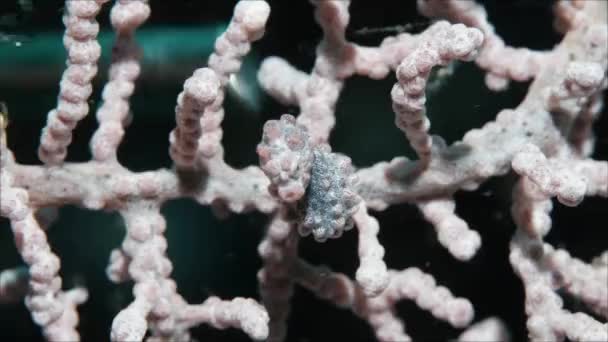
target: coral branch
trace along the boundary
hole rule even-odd
[[[251,43],[261,38],[271,9],[265,1],[239,1],[235,7],[233,17],[226,31],[216,40],[214,53],[209,57],[208,66],[217,73],[222,88],[216,98],[205,110],[200,120],[202,136],[199,142],[199,151],[204,158],[212,158],[220,151],[223,132],[221,126],[224,115],[223,104],[225,93],[224,89],[232,75],[236,74],[240,69],[243,57],[248,53],[251,47]]]
[[[415,50],[404,59],[399,66],[396,73],[398,80],[391,92],[393,103],[393,109],[396,115],[395,123],[405,134],[410,143],[420,158],[422,167],[427,166],[430,161],[430,157],[432,140],[428,133],[430,122],[426,116],[425,101],[425,87],[432,68],[437,65],[444,65],[453,60],[471,60],[484,39],[480,31],[468,28],[461,24],[450,25],[446,22],[440,22],[435,24],[428,29],[430,36]]]
[[[217,76],[213,70],[206,68],[202,68],[195,71],[193,75],[184,83],[184,90],[178,97],[178,104],[176,108],[176,119],[177,125],[176,129],[172,131],[170,136],[171,146],[169,151],[172,158],[178,168],[185,169],[190,169],[194,167],[195,161],[195,157],[198,146],[198,140],[201,135],[201,130],[200,119],[203,115],[206,107],[216,101],[219,94],[220,82]]]
[[[124,135],[123,127],[130,122],[129,99],[134,90],[134,84],[140,73],[140,67],[139,60],[141,52],[135,40],[135,30],[145,22],[150,14],[150,9],[146,1],[126,1],[122,0],[116,2],[111,11],[111,21],[116,33],[116,38],[113,49],[113,62],[109,70],[109,79],[102,93],[103,103],[97,111],[97,119],[99,123],[99,127],[90,142],[93,159],[100,161],[110,160],[116,161],[117,148]]]
[[[455,202],[451,199],[439,199],[422,202],[418,205],[427,220],[433,224],[437,232],[439,242],[450,251],[455,258],[465,261],[472,258],[481,245],[481,239],[478,233],[470,229],[465,221],[463,220],[454,213],[455,207]]]
[[[101,49],[96,39],[99,29],[98,25],[94,18],[107,0],[84,1],[66,1],[66,14],[64,18],[65,29],[64,42],[68,55],[68,66],[62,77],[57,107],[49,112],[46,126],[43,130],[38,151],[39,158],[46,164],[51,165],[62,164],[67,154],[67,146],[71,143],[73,130],[78,122],[87,115],[89,108],[87,101],[92,92],[91,81],[97,72],[97,62],[101,53]]]

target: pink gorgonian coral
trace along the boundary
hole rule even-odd
[[[591,158],[596,138],[592,127],[602,110],[608,79],[608,2],[602,1],[559,0],[554,3],[555,28],[564,36],[553,48],[541,51],[510,46],[496,31],[483,5],[472,0],[417,0],[416,7],[427,22],[421,31],[392,34],[373,47],[352,41],[350,1],[313,0],[314,18],[323,32],[310,71],[302,71],[281,57],[266,56],[256,74],[261,88],[287,109],[265,122],[255,149],[260,163],[240,169],[229,165],[223,146],[225,103],[252,45],[263,39],[278,3],[255,0],[241,0],[235,5],[231,21],[216,40],[207,62],[190,71],[176,100],[174,129],[164,137],[173,167],[135,172],[121,163],[117,153],[132,118],[131,100],[142,71],[142,51],[135,34],[156,9],[146,0],[116,0],[111,6],[110,21],[114,34],[111,63],[95,115],[98,124],[90,140],[91,160],[79,162],[66,161],[77,127],[90,114],[94,81],[102,54],[98,18],[108,0],[66,1],[64,11],[66,62],[55,107],[48,112],[37,149],[39,164],[21,164],[6,136],[14,133],[3,110],[0,120],[0,215],[8,221],[23,266],[0,272],[0,302],[22,301],[45,338],[52,341],[80,340],[78,307],[90,297],[85,285],[67,289],[61,274],[61,260],[49,237],[55,217],[47,213],[65,205],[117,213],[125,227],[124,240],[109,253],[108,280],[133,285],[131,302],[117,309],[106,337],[114,341],[191,341],[191,329],[204,323],[218,329],[237,328],[254,340],[289,341],[288,321],[296,285],[367,322],[377,340],[390,342],[417,339],[415,326],[408,332],[399,315],[398,303],[405,299],[457,330],[461,341],[503,341],[509,339],[509,327],[485,306],[462,296],[462,289],[428,273],[427,265],[391,265],[388,249],[396,244],[383,238],[379,211],[405,203],[411,204],[437,233],[435,239],[455,261],[475,264],[487,251],[481,230],[457,210],[461,191],[474,191],[491,178],[509,178],[512,235],[497,248],[505,251],[503,260],[522,286],[526,336],[532,341],[608,341],[608,249],[587,263],[550,239],[554,218],[550,215],[557,202],[576,208],[589,196],[608,198],[608,161]],[[257,274],[259,297],[223,299],[214,293],[200,303],[189,303],[172,277],[175,266],[168,254],[167,228],[169,219],[160,212],[165,202],[186,197],[219,213],[257,211],[270,216],[257,249],[262,264]],[[394,85],[385,98],[394,112],[395,129],[403,133],[416,159],[401,156],[366,167],[356,167],[350,157],[333,148],[330,136],[336,124],[336,109],[348,79],[357,76],[377,80],[393,77]],[[504,92],[512,82],[530,82],[524,98],[516,107],[502,109],[481,127],[473,127],[453,143],[435,134],[429,111],[433,82],[457,63],[469,63],[481,69],[487,89]],[[306,260],[298,248],[309,234],[320,249],[332,249],[346,234],[356,239],[357,266],[349,274]],[[342,336],[338,330],[324,336]],[[493,289],[494,297],[504,289]],[[567,304],[573,297],[578,305]]]

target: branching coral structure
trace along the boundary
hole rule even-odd
[[[154,10],[146,0],[116,0],[111,6],[110,20],[115,33],[112,62],[96,115],[99,125],[90,142],[92,160],[84,162],[65,161],[75,128],[89,113],[89,99],[100,56],[98,13],[107,0],[66,1],[64,18],[67,59],[55,108],[49,111],[37,153],[42,165],[18,164],[5,138],[11,131],[7,117],[0,115],[0,215],[10,221],[15,245],[25,265],[0,272],[0,302],[22,300],[48,341],[78,341],[78,307],[88,299],[86,287],[64,288],[59,272],[61,264],[47,237],[48,220],[39,211],[69,205],[119,213],[125,224],[125,240],[109,254],[108,277],[114,283],[132,282],[133,301],[116,314],[108,337],[115,341],[191,341],[190,329],[204,323],[218,329],[238,328],[255,340],[282,341],[287,338],[291,298],[297,285],[369,323],[378,341],[412,341],[396,310],[397,303],[406,299],[462,332],[460,341],[508,341],[509,330],[498,317],[475,317],[474,303],[454,293],[418,267],[395,269],[385,263],[385,249],[378,238],[382,227],[372,213],[402,203],[412,203],[435,229],[438,242],[458,261],[469,262],[484,246],[480,234],[456,213],[455,192],[474,190],[490,178],[511,172],[517,180],[512,192],[511,213],[516,229],[510,243],[508,261],[524,286],[527,336],[532,341],[608,341],[608,249],[588,264],[545,240],[552,227],[553,198],[568,207],[576,207],[588,196],[608,197],[608,162],[591,159],[595,138],[591,127],[601,111],[608,82],[608,2],[602,1],[559,0],[554,4],[555,26],[563,35],[563,40],[548,52],[508,46],[495,31],[483,6],[471,0],[417,0],[418,11],[433,22],[420,33],[403,33],[385,38],[379,46],[363,46],[347,40],[350,1],[313,0],[315,18],[323,33],[311,71],[301,71],[280,57],[268,57],[261,63],[257,77],[262,88],[276,100],[299,110],[265,122],[257,148],[259,163],[239,170],[226,163],[222,144],[225,97],[232,77],[238,72],[253,43],[263,38],[273,6],[262,0],[240,0],[235,7],[229,25],[217,39],[207,65],[193,71],[176,100],[175,127],[167,138],[173,168],[134,173],[119,162],[116,154],[130,119],[130,99],[141,70],[141,49],[134,34]],[[183,298],[171,276],[173,265],[167,254],[166,220],[159,210],[165,201],[188,197],[201,204],[238,213],[255,210],[271,217],[257,251],[263,264],[258,273],[259,299],[210,297],[203,302],[191,304]],[[418,158],[399,157],[362,168],[355,167],[348,156],[331,150],[330,135],[336,123],[335,108],[346,80],[354,75],[379,80],[393,73],[397,81],[386,98],[392,100],[396,128],[402,131]],[[520,105],[500,111],[490,123],[469,131],[452,145],[433,133],[427,110],[427,89],[433,70],[455,63],[474,63],[485,72],[487,88],[502,92],[511,82],[532,81]],[[353,278],[307,261],[298,254],[299,241],[309,235],[320,244],[345,234],[357,234],[359,265]],[[586,304],[587,312],[574,312],[566,308],[560,293],[565,292]]]

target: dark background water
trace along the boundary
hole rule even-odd
[[[496,315],[505,321],[517,341],[526,339],[523,288],[508,263],[508,242],[515,228],[509,214],[513,174],[490,180],[476,191],[456,193],[457,211],[482,237],[483,246],[471,262],[457,262],[438,243],[432,226],[424,221],[415,206],[403,204],[373,214],[381,221],[380,241],[386,249],[386,263],[392,268],[420,267],[457,295],[471,299],[476,309],[476,320]],[[138,171],[169,167],[168,134],[174,126],[175,98],[194,69],[203,66],[217,32],[230,19],[234,1],[168,1],[152,0],[152,16],[137,36],[144,47],[144,71],[131,102],[134,119],[119,150],[119,159],[126,167]],[[9,145],[20,163],[37,164],[36,149],[46,114],[55,105],[63,64],[61,1],[31,1],[31,9],[10,0],[0,2],[0,100],[8,105],[10,116]],[[258,297],[256,274],[261,265],[256,249],[268,218],[260,213],[234,214],[224,221],[215,218],[208,207],[202,207],[188,199],[166,202],[162,210],[167,220],[168,255],[174,264],[173,276],[182,295],[191,303],[199,303],[212,294],[228,299],[237,296]],[[241,94],[231,92],[225,100],[224,142],[227,162],[236,167],[257,164],[255,149],[264,122],[286,112],[296,112],[259,93],[254,81],[256,69],[262,57],[273,55],[284,57],[302,70],[310,70],[321,32],[313,19],[313,7],[306,1],[276,1],[271,2],[272,9],[266,36],[255,44],[241,75],[251,89]],[[91,297],[80,309],[80,333],[84,341],[107,341],[112,318],[131,301],[131,284],[114,285],[104,276],[110,250],[119,245],[125,232],[118,214],[95,212],[66,205],[48,233],[53,250],[62,260],[61,274],[66,288],[81,284],[87,287]],[[358,168],[401,155],[414,156],[402,134],[395,126],[389,93],[396,78],[392,75],[379,82],[357,77],[348,80],[337,106],[337,125],[331,139],[334,150],[349,155]],[[484,88],[483,75],[473,64],[459,64],[448,82],[428,97],[432,133],[440,135],[450,142],[460,139],[465,132],[494,118],[499,109],[515,107],[524,97],[528,84],[513,84],[508,91],[493,93]],[[292,302],[288,341],[374,340],[369,326],[348,311],[336,308],[298,287]],[[608,247],[607,217],[608,199],[588,198],[577,208],[568,208],[556,203],[552,216],[555,224],[546,240],[587,261]],[[551,1],[531,1],[485,1],[489,16],[499,34],[511,45],[547,50],[561,39],[552,29]],[[359,44],[376,45],[398,27],[411,22],[410,32],[422,31],[430,22],[416,13],[414,1],[384,1],[353,1],[348,37]],[[356,233],[349,232],[340,239],[318,244],[308,238],[302,240],[300,254],[313,264],[325,264],[352,277],[358,264]],[[409,335],[418,340],[443,340],[456,337],[460,332],[404,300],[396,307]],[[37,340],[42,337],[22,302],[0,305],[0,340]],[[69,151],[69,161],[89,160],[88,142],[96,126],[93,114],[80,123]],[[0,270],[22,265],[6,220],[0,218]],[[248,339],[242,332],[230,329],[223,332],[203,325],[192,332],[201,341],[237,341]],[[608,159],[608,115],[604,115],[594,126],[598,137],[594,158]],[[103,60],[92,101],[93,109],[97,104],[106,71]],[[109,3],[98,17],[104,30],[108,30]],[[566,297],[567,309],[585,310],[577,301]],[[364,35],[364,28],[382,29]],[[166,45],[179,40],[178,47]]]

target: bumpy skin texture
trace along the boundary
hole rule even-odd
[[[331,153],[328,144],[314,150],[314,158],[311,170],[311,178],[305,197],[299,206],[305,216],[299,227],[299,231],[303,236],[312,233],[316,241],[324,241],[329,238],[336,238],[341,236],[344,230],[352,229],[354,223],[352,217],[356,210],[360,200],[352,190],[354,179],[352,175],[353,169],[349,158],[335,153]]]
[[[314,146],[305,127],[297,123],[293,115],[283,114],[280,120],[269,120],[264,127],[262,141],[257,148],[261,166],[271,181],[268,191],[284,203],[295,204],[296,214],[301,222],[297,227],[303,237],[312,233],[317,241],[340,237],[343,231],[352,228],[354,223],[352,217],[356,211],[360,200],[352,189],[355,182],[350,158],[331,152],[330,146],[326,144]]]
[[[303,126],[296,124],[295,118],[289,114],[281,115],[281,120],[270,120],[264,126],[262,141],[257,147],[257,151],[262,169],[272,182],[269,188],[270,193],[280,198],[284,202],[291,203],[300,199],[303,195],[310,179],[310,170],[312,166],[313,154],[311,145],[307,131]]]

